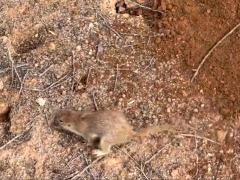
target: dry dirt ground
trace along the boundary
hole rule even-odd
[[[0,101],[10,104],[11,108],[8,121],[0,122],[0,179],[167,179],[240,179],[240,36],[239,28],[230,34],[210,55],[194,81],[190,82],[191,77],[202,59],[221,38],[240,22],[240,0],[162,0],[158,10],[164,13],[160,16],[156,16],[156,11],[145,10],[143,16],[116,15],[113,0],[0,0]],[[128,117],[131,124],[137,128],[167,124],[174,126],[178,131],[174,133],[164,132],[144,139],[140,142],[132,142],[113,148],[112,153],[97,162],[91,155],[91,148],[79,137],[52,129],[50,125],[52,113],[55,109],[65,107],[80,110],[94,110],[94,98],[99,109],[122,109]]]

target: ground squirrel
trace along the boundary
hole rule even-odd
[[[115,4],[115,9],[116,13],[123,14],[127,14],[131,15],[138,16],[143,14],[143,10],[148,11],[153,11],[158,12],[156,11],[161,4],[161,1],[159,0],[143,0],[129,1],[125,2],[125,0],[117,0],[117,2]]]
[[[108,154],[111,150],[111,146],[124,143],[136,138],[139,138],[165,130],[169,130],[169,126],[161,126],[145,128],[138,131],[134,131],[132,126],[128,122],[125,116],[122,112],[118,111],[108,111],[86,112],[82,112],[70,110],[58,110],[54,116],[53,125],[61,128],[81,136],[93,147],[95,147],[92,153],[97,156]]]

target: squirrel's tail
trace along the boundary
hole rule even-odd
[[[139,139],[141,139],[145,137],[160,133],[161,132],[166,131],[170,132],[175,133],[177,132],[176,128],[171,125],[167,124],[162,125],[158,126],[144,128],[139,130],[134,133],[131,139],[134,140],[141,138]]]

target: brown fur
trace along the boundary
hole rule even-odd
[[[164,129],[161,127],[154,127],[143,129],[139,131],[134,131],[132,126],[128,122],[125,116],[122,112],[118,111],[109,111],[87,112],[81,112],[69,110],[59,110],[55,115],[54,120],[54,124],[64,129],[81,136],[86,139],[89,144],[96,147],[96,142],[98,142],[98,148],[93,151],[94,154],[98,156],[106,154],[110,152],[112,146],[115,145],[124,143],[136,138],[141,138],[150,134],[159,132],[163,130],[168,130],[168,127]]]

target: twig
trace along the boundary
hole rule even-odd
[[[240,23],[239,23],[226,34],[216,43],[215,44],[208,52],[204,57],[200,63],[193,76],[191,79],[191,82],[193,82],[196,77],[199,73],[200,70],[206,61],[207,59],[218,46],[229,36],[238,28],[240,27]]]
[[[165,149],[169,146],[170,146],[172,142],[169,143],[165,145],[154,154],[147,160],[146,160],[144,164],[148,164],[149,163],[158,155]]]
[[[115,146],[116,148],[125,154],[131,159],[132,159],[133,163],[134,161],[135,166],[142,174],[145,178],[145,179],[149,180],[149,179],[144,171],[143,172],[142,166],[140,166],[138,162],[127,152],[123,150],[122,150],[117,146]]]
[[[240,159],[240,154],[235,155],[230,161],[230,165],[232,165],[233,161],[235,161],[236,159]],[[230,167],[231,167],[231,166]]]
[[[199,169],[199,164],[198,166],[199,162],[198,149],[198,141],[196,135],[197,137],[197,133],[196,130],[194,136],[195,134],[195,139],[194,137],[195,141],[195,147],[196,159],[196,163],[197,169],[194,177],[198,177]],[[198,129],[197,125],[195,129]]]
[[[87,158],[84,154],[83,152],[82,154],[87,166],[90,164]],[[91,175],[94,180],[95,178],[90,169],[86,170],[86,172],[90,175],[90,177]]]
[[[152,66],[153,62],[155,62],[154,56],[152,59],[151,57],[149,64],[145,67],[143,71],[147,70],[148,68]]]
[[[72,59],[71,57],[72,63],[72,84],[71,89],[73,92],[74,86],[74,85],[75,77],[74,79],[75,73],[75,67],[74,63],[75,55],[73,50],[72,52]]]
[[[45,118],[47,126],[48,126],[51,133],[52,135],[53,133],[53,132],[48,120],[49,119],[47,115],[48,114],[45,114]]]
[[[109,66],[109,68],[95,67],[94,68],[94,69],[108,71],[113,71],[113,68],[112,70]],[[134,69],[120,68],[117,70],[122,71],[134,71]]]
[[[44,70],[39,76],[40,77],[41,77],[49,71],[53,66],[52,64]]]
[[[4,145],[0,147],[0,150],[4,149],[6,147],[20,137],[24,135],[22,133],[18,135],[13,138],[5,144]]]
[[[96,104],[95,92],[92,92],[93,104],[94,102],[95,110],[98,111],[99,110],[98,107],[97,102]]]
[[[103,20],[105,25],[113,32],[120,38],[122,39],[122,36],[114,29],[109,25],[110,23],[98,12],[96,12],[98,16],[99,15]]]
[[[99,42],[96,46],[96,50],[95,57],[98,61],[99,60],[99,56],[103,53],[103,46],[101,42]]]
[[[151,10],[149,11],[157,12],[161,14],[164,14],[164,12],[159,10],[155,10],[149,7],[143,5],[135,1],[131,0],[126,0],[129,1],[134,4],[144,9]]]
[[[69,79],[70,78],[72,77],[68,75],[70,74],[69,73],[67,74],[61,78],[59,79],[55,82],[50,85],[43,90],[45,91],[49,89],[53,88],[57,86],[61,83],[64,82],[64,81]]]
[[[145,50],[147,45],[148,46],[150,44],[151,40],[151,35],[149,34],[146,46],[144,44]]]
[[[196,135],[190,134],[180,134],[176,136],[178,136],[191,137],[205,140],[213,143],[219,145],[221,145],[219,142],[212,140],[208,138]]]
[[[216,172],[213,178],[213,180],[217,180],[218,178],[217,179],[222,162],[223,164],[222,156],[221,154],[220,157],[219,157],[216,169]]]
[[[14,77],[14,60],[13,62],[12,57],[8,49],[8,55],[11,62],[11,78],[12,76],[11,81],[11,85],[13,85]]]
[[[12,69],[13,68],[8,68],[10,67],[6,68],[2,70],[0,70],[0,74],[3,73],[4,73]],[[19,64],[21,65],[16,65],[16,69],[26,66],[28,66],[28,64]]]
[[[64,168],[68,167],[70,170],[72,168],[71,163],[75,161],[77,159],[83,156],[84,155],[80,152],[80,148],[79,148],[75,151],[77,152],[72,154],[74,154],[73,158],[72,158],[68,161],[64,167]]]
[[[87,76],[86,81],[86,85],[87,85],[89,80],[90,74],[92,69],[90,68],[89,67]]]
[[[139,165],[139,163],[127,152],[121,149],[116,145],[113,147],[120,151],[126,155],[137,165]]]
[[[20,96],[21,95],[24,84],[26,78],[28,73],[28,69],[23,77],[23,79],[22,79],[20,88],[19,93],[19,98]]]
[[[21,84],[21,79],[19,74],[17,70],[13,59],[9,48],[7,47],[8,52],[8,56],[11,63],[12,73],[12,83],[13,85],[14,76],[14,72],[15,72]]]
[[[25,130],[20,134],[16,136],[9,141],[7,143],[0,147],[0,150],[2,150],[15,141],[19,138],[23,136],[31,130],[32,126],[31,123],[33,122],[31,122],[27,124],[28,129],[27,127],[26,130]]]
[[[101,156],[96,159],[90,164],[84,168],[81,172],[79,171],[76,172],[67,177],[66,179],[71,179],[72,180],[77,179],[90,168],[103,158],[106,156]]]
[[[57,86],[67,80],[73,76],[70,75],[69,77],[69,73],[67,74],[51,84],[45,88],[41,89],[35,88],[30,89],[32,88],[24,88],[24,89],[37,92],[43,92],[49,89],[57,87]]]
[[[114,87],[113,91],[115,91],[117,84],[118,77],[119,69],[119,65],[117,63],[116,73],[115,78]]]

